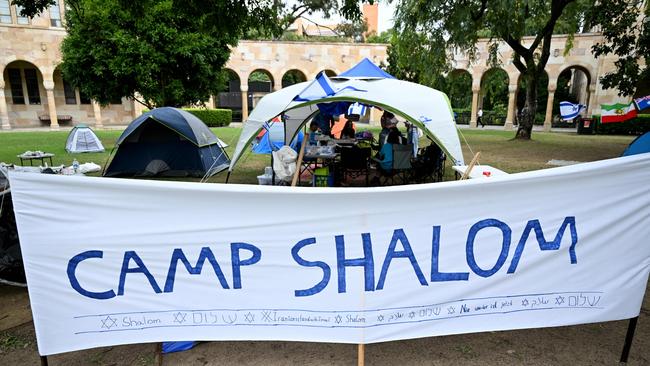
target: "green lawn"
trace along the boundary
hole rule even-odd
[[[465,139],[461,138],[465,158],[468,162],[472,156],[469,146],[474,153],[481,151],[480,163],[491,165],[511,173],[552,167],[546,164],[551,159],[590,161],[604,159],[619,156],[634,137],[630,136],[602,136],[598,135],[588,136],[569,133],[547,133],[535,132],[531,141],[512,140],[514,132],[487,130],[460,130]],[[19,163],[17,155],[27,150],[38,150],[54,153],[53,165],[70,165],[73,159],[77,158],[81,163],[94,162],[104,167],[117,139],[122,131],[105,130],[96,132],[106,149],[106,153],[80,154],[68,154],[64,147],[68,132],[64,131],[52,132],[48,131],[36,132],[0,132],[0,162]],[[270,165],[270,157],[266,155],[253,155],[245,152],[230,178],[230,182],[257,184],[256,176],[263,173],[264,166]],[[232,156],[241,128],[222,127],[212,129],[221,139],[230,145],[227,149],[228,154]],[[218,176],[211,178],[210,182],[225,182],[226,172],[222,172]],[[453,175],[447,163],[446,179],[452,179]],[[377,135],[378,130],[372,131]],[[466,138],[469,148],[465,142]]]

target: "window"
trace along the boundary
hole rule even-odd
[[[25,80],[27,88],[28,98],[29,104],[35,105],[36,104],[41,104],[39,87],[36,69],[29,68],[24,69]]]
[[[11,68],[8,69],[8,73],[11,90],[13,104],[25,104],[25,101],[22,84],[22,79],[20,69]]]
[[[28,17],[24,17],[20,15],[21,11],[22,11],[22,7],[17,5],[16,8],[16,12],[17,22],[18,24],[27,25],[29,24],[29,19]]]
[[[10,24],[12,23],[12,19],[11,17],[9,0],[0,0],[0,23],[6,23]]]
[[[75,89],[71,84],[64,79],[63,80],[65,103],[68,104],[77,104]]]
[[[20,6],[16,5],[16,14],[17,24],[26,25],[30,24],[29,23],[29,18],[27,17],[21,16],[21,12],[23,8],[24,7]]]
[[[51,26],[54,27],[62,27],[60,8],[59,0],[54,0],[54,5],[51,6],[49,10],[50,12],[50,18]]]

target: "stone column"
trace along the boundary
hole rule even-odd
[[[554,96],[554,91],[555,93],[556,87],[553,85],[549,85],[548,90],[547,108],[546,109],[545,118],[543,128],[545,132],[549,132],[551,130],[552,124],[552,116]]]
[[[506,120],[504,126],[504,130],[511,131],[513,128],[513,122],[515,118],[516,102],[516,95],[517,85],[509,85],[508,90],[509,90],[509,94]]]
[[[5,93],[5,82],[1,77],[0,80],[0,128],[4,130],[8,130],[12,128],[9,122],[8,109],[6,102]]]
[[[470,123],[470,127],[475,128],[477,127],[477,122],[478,102],[480,89],[480,85],[479,87],[474,87],[473,85],[472,90],[472,103],[471,110]]]
[[[96,101],[92,100],[93,109],[95,121],[95,127],[98,128],[103,128],[102,118],[101,113],[101,108],[100,104]]]
[[[241,84],[240,87],[241,94],[242,100],[242,122],[245,122],[248,118],[248,85]]]
[[[586,117],[592,117],[593,108],[597,98],[596,97],[596,86],[594,83],[593,85],[589,85],[587,94],[587,98],[586,102],[587,106],[587,110]]]
[[[54,82],[51,80],[44,80],[43,85],[46,90],[48,107],[50,119],[50,128],[53,130],[58,130],[59,126],[57,117],[57,113],[54,94]]]
[[[282,84],[281,82],[279,83],[276,82],[273,86],[273,92],[278,91],[282,89]],[[282,78],[278,79],[281,80],[281,79]],[[276,80],[278,80],[277,78]]]

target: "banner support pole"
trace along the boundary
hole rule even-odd
[[[638,316],[629,319],[628,327],[624,345],[621,356],[620,361],[621,364],[627,364],[629,354],[633,340],[636,327],[638,319]]]
[[[162,342],[158,342],[156,345],[155,356],[154,355],[155,360],[154,363],[158,366],[162,366],[163,360],[163,352],[162,354],[163,348],[163,344]]]
[[[358,366],[364,366],[365,364],[365,344],[358,344]]]
[[[40,362],[41,366],[48,366],[48,361],[47,356],[40,356]]]

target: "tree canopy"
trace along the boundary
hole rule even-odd
[[[594,46],[592,51],[596,57],[609,54],[614,54],[619,57],[615,64],[616,70],[605,75],[600,79],[604,88],[617,88],[620,96],[645,95],[650,94],[650,68],[647,64],[650,60],[650,3],[645,2],[645,8],[642,8],[644,1],[640,0],[608,0],[597,2],[589,13],[591,24],[601,27],[605,41]]]
[[[476,61],[476,45],[480,38],[489,37],[489,54],[488,61],[490,66],[498,66],[500,61],[498,57],[499,43],[505,43],[512,49],[514,56],[512,62],[522,75],[526,84],[526,108],[530,111],[537,111],[537,86],[550,56],[551,37],[557,27],[570,34],[577,32],[585,23],[585,8],[589,5],[587,0],[557,0],[529,1],[523,0],[501,1],[483,0],[479,1],[415,0],[402,0],[398,7],[395,27],[399,37],[393,38],[399,64],[415,73],[422,75],[448,72],[455,53],[459,51],[467,54],[472,62]],[[520,122],[517,137],[530,138],[535,114],[530,113]],[[523,40],[528,35],[534,36],[529,40]]]

